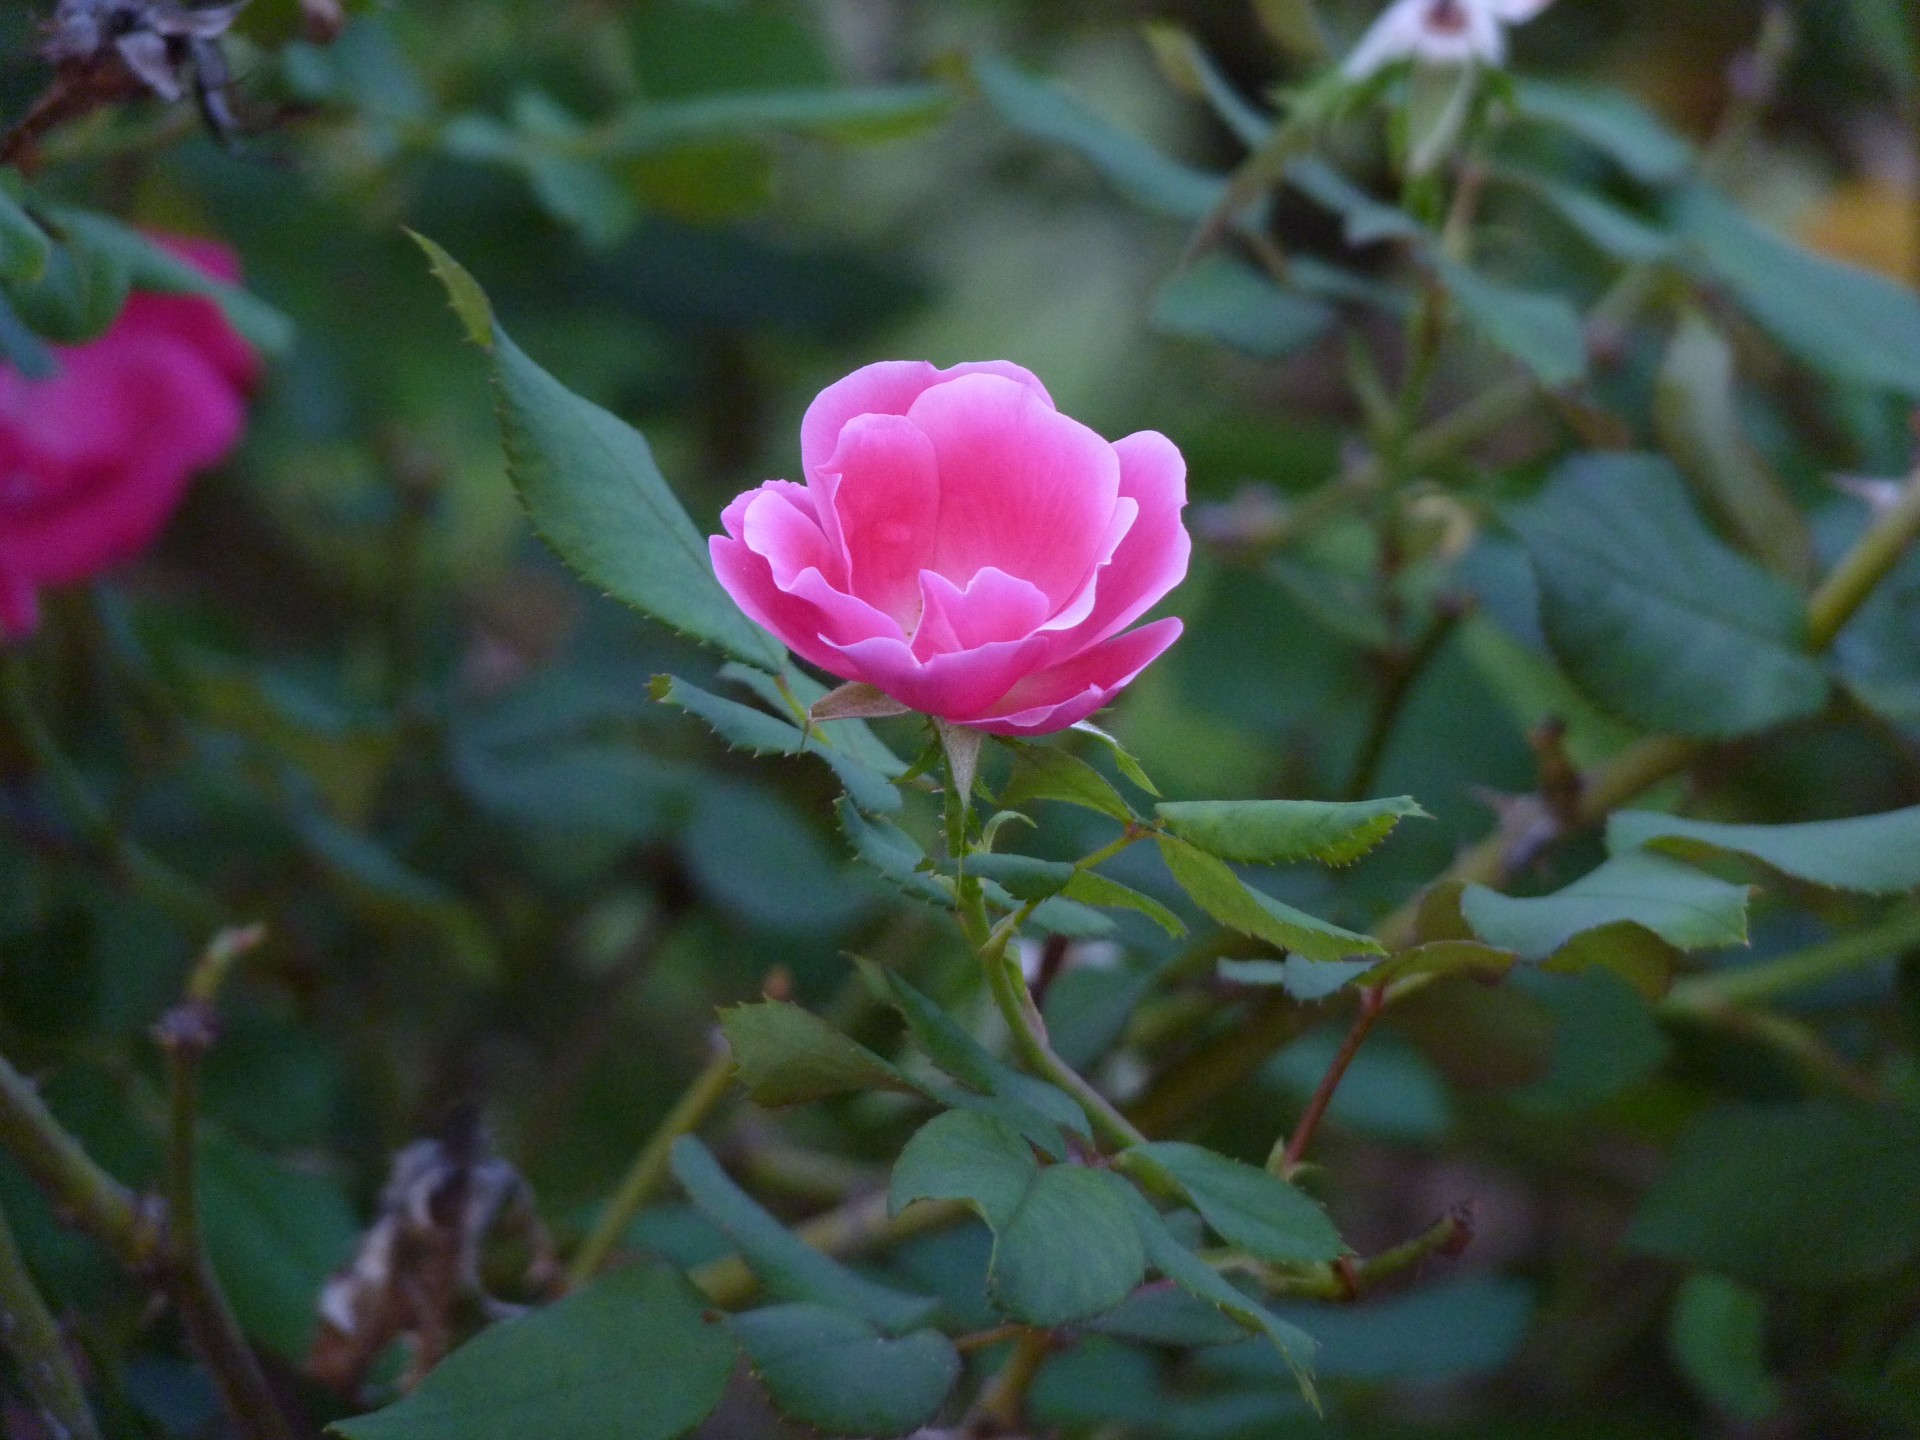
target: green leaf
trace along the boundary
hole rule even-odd
[[[5,188],[0,188],[0,282],[34,282],[44,274],[53,250],[53,240],[19,202]]]
[[[1461,895],[1461,913],[1481,939],[1533,962],[1548,959],[1579,934],[1626,921],[1638,925],[1681,951],[1746,944],[1747,888],[1720,880],[1674,860],[1642,851],[1630,851],[1614,856],[1584,876],[1552,894],[1517,899],[1479,885],[1469,885]]]
[[[1678,1369],[1705,1401],[1750,1426],[1765,1420],[1780,1410],[1782,1389],[1766,1367],[1765,1302],[1755,1291],[1711,1273],[1694,1273],[1682,1284],[1669,1317],[1668,1346]]]
[[[1056,800],[1092,810],[1128,824],[1138,817],[1110,783],[1089,764],[1062,749],[1034,744],[1016,743],[1014,768],[999,798],[1000,805],[1015,810],[1036,800]]]
[[[925,1329],[888,1339],[857,1317],[814,1304],[796,1303],[762,1308],[730,1319],[729,1326],[781,1413],[826,1435],[884,1439],[915,1430],[933,1419],[960,1376],[961,1360],[951,1341],[936,1331]]]
[[[1153,301],[1152,320],[1156,328],[1171,335],[1216,342],[1261,359],[1277,360],[1301,351],[1330,331],[1336,317],[1334,308],[1322,301],[1282,287],[1243,262],[1215,253],[1196,262],[1162,284]]]
[[[651,101],[616,119],[594,140],[593,153],[603,161],[748,135],[783,132],[852,140],[893,138],[919,130],[938,119],[952,101],[951,91],[937,83],[914,83],[895,86],[745,89],[666,101]]]
[[[349,1440],[523,1440],[530,1435],[566,1436],[568,1440],[673,1440],[698,1425],[719,1402],[735,1364],[736,1350],[725,1329],[681,1276],[665,1267],[633,1267],[615,1272],[554,1304],[489,1328],[449,1356],[403,1401],[377,1413],[334,1423],[331,1430]]]
[[[896,972],[863,962],[861,968],[872,984],[885,989],[907,1024],[916,1044],[936,1065],[975,1091],[1002,1099],[1043,1119],[1048,1126],[1063,1128],[1084,1136],[1088,1134],[1087,1119],[1077,1103],[1058,1088],[1016,1070],[988,1052],[959,1023]],[[1021,1127],[1031,1140],[1037,1138],[1032,1127]],[[1059,1153],[1056,1135],[1047,1149]]]
[[[1579,314],[1569,302],[1557,294],[1524,289],[1491,279],[1468,267],[1435,254],[1436,271],[1469,323],[1490,343],[1527,368],[1543,386],[1554,390],[1580,380],[1587,373],[1588,359],[1584,330]]]
[[[491,319],[493,374],[509,474],[540,535],[583,580],[631,606],[746,663],[777,672],[787,660],[784,649],[740,611],[714,577],[706,542],[661,476],[644,437],[616,417],[568,390],[515,346],[496,319]],[[470,330],[478,288],[451,257],[421,241]]]
[[[1127,1184],[1112,1173],[1063,1164],[1041,1168],[1024,1136],[994,1116],[951,1111],[934,1119],[913,1137],[896,1163],[888,1198],[892,1214],[920,1199],[958,1200],[972,1207],[996,1233],[988,1283],[990,1295],[1007,1314],[1026,1323],[1050,1326],[1084,1322],[1123,1302],[1143,1277],[1144,1258],[1130,1217]]]
[[[813,704],[828,693],[827,687],[791,665],[776,676],[754,667],[728,662],[718,672],[722,677],[747,687],[772,709],[797,721],[805,716]],[[814,726],[830,748],[845,753],[889,779],[897,779],[908,766],[860,719],[845,719]]]
[[[673,1173],[697,1208],[726,1234],[773,1295],[788,1299],[813,1301],[860,1316],[890,1334],[900,1334],[920,1324],[938,1307],[938,1300],[914,1295],[868,1280],[801,1241],[739,1188],[697,1138],[687,1134],[674,1143],[671,1159]]]
[[[1348,803],[1295,800],[1169,802],[1156,805],[1156,812],[1171,832],[1212,855],[1235,862],[1273,864],[1311,860],[1342,866],[1360,858],[1384,840],[1404,817],[1430,818],[1411,796]]]
[[[1741,548],[1792,581],[1811,579],[1814,565],[1810,535],[1792,496],[1749,438],[1740,414],[1733,347],[1701,310],[1689,306],[1683,313],[1664,356],[1656,384],[1654,414],[1662,444]]]
[[[1293,188],[1343,219],[1346,242],[1358,248],[1380,240],[1391,239],[1423,241],[1429,233],[1409,213],[1381,200],[1354,183],[1338,168],[1315,157],[1293,159],[1286,167],[1285,178]]]
[[[1664,260],[1674,253],[1676,238],[1636,214],[1589,191],[1533,172],[1507,172],[1507,178],[1517,180],[1556,211],[1563,219],[1606,255],[1625,263],[1643,263]]]
[[[1655,185],[1681,179],[1693,163],[1692,147],[1666,127],[1650,110],[1617,88],[1588,87],[1529,79],[1516,81],[1513,89],[1520,117],[1571,132],[1607,155],[1635,178]]]
[[[88,252],[96,263],[108,263],[123,274],[134,291],[196,295],[214,300],[230,323],[254,348],[274,356],[290,350],[296,334],[290,318],[244,289],[213,276],[158,245],[136,229],[93,212],[65,209],[49,210],[49,219],[68,236],[70,246]]]
[[[1226,195],[1226,180],[1178,163],[1093,113],[1054,85],[1029,76],[997,59],[983,56],[973,60],[972,72],[981,92],[1006,123],[1031,138],[1071,150],[1090,162],[1122,195],[1151,212],[1176,220],[1197,221],[1209,215]]]
[[[1272,1173],[1193,1144],[1178,1142],[1153,1142],[1124,1152],[1121,1163],[1129,1169],[1134,1156],[1149,1158],[1176,1181],[1207,1223],[1223,1240],[1259,1258],[1281,1265],[1334,1260],[1347,1249],[1325,1211],[1307,1195]]]
[[[997,1232],[989,1278],[989,1294],[998,1307],[1015,1320],[1046,1327],[1082,1323],[1120,1306],[1144,1277],[1146,1256],[1131,1214],[1131,1186],[1112,1172],[1059,1163],[1040,1170]]]
[[[770,1107],[804,1103],[851,1091],[912,1088],[892,1065],[796,1004],[770,1000],[722,1009],[719,1019],[744,1087],[756,1103]]]
[[[1159,902],[1109,877],[1090,870],[1079,870],[1061,893],[1065,898],[1091,905],[1132,909],[1146,916],[1173,938],[1183,938],[1188,930],[1176,915]]]
[[[1806,648],[1805,608],[1793,589],[1715,540],[1693,513],[1673,466],[1656,456],[1591,454],[1563,463],[1542,497],[1509,517],[1529,552],[1540,585],[1542,621],[1551,649],[1581,689],[1602,708],[1649,729],[1717,738],[1746,734],[1815,712],[1826,702],[1828,680]]]
[[[949,909],[956,904],[951,880],[921,869],[929,860],[920,844],[891,821],[863,814],[848,796],[836,801],[835,814],[857,858],[912,897]]]
[[[1161,793],[1138,760],[1116,737],[1088,720],[1081,720],[1070,727],[1076,732],[1090,736],[1106,750],[1123,776],[1138,788],[1158,799]]]
[[[1876,389],[1892,390],[1910,399],[1920,397],[1920,294],[1879,275],[1805,250],[1771,232],[1713,192],[1697,185],[1682,193],[1675,207],[1674,222],[1696,275],[1729,288],[1742,307],[1787,350],[1834,379]]]
[[[1607,843],[1614,852],[1647,846],[1685,856],[1704,852],[1732,853],[1754,860],[1784,874],[1819,885],[1857,892],[1884,894],[1920,888],[1920,805],[1900,810],[1848,819],[1777,825],[1719,823],[1651,812],[1619,811],[1608,822]]]
[[[1900,1111],[1845,1101],[1815,1100],[1776,1106],[1725,1106],[1709,1111],[1683,1134],[1634,1221],[1626,1241],[1631,1247],[1724,1273],[1734,1279],[1765,1287],[1843,1285],[1908,1265],[1920,1251],[1920,1207],[1912,1202],[1920,1187],[1920,1122]]]
[[[1041,1169],[1026,1138],[1010,1125],[982,1113],[950,1110],[928,1122],[909,1140],[893,1166],[888,1195],[889,1214],[897,1216],[909,1205],[920,1200],[953,1200],[965,1203],[997,1231],[1008,1222]]]
[[[1252,1298],[1244,1294],[1182,1243],[1143,1195],[1129,1189],[1128,1205],[1148,1263],[1181,1289],[1213,1305],[1251,1331],[1266,1336],[1289,1369],[1310,1404],[1319,1405],[1312,1380],[1316,1342],[1299,1328],[1277,1317]]]
[[[888,813],[900,810],[903,802],[899,793],[886,776],[847,750],[832,747],[817,733],[809,733],[781,717],[710,693],[671,675],[658,675],[650,683],[649,692],[654,701],[673,705],[705,721],[729,746],[758,755],[813,755],[826,762],[840,779],[854,803],[867,812]]]
[[[1247,886],[1220,860],[1176,837],[1162,836],[1156,839],[1162,856],[1173,878],[1204,911],[1222,924],[1314,961],[1334,961],[1357,955],[1386,953],[1374,938],[1348,931],[1299,911]]]
[[[65,243],[53,245],[38,275],[30,281],[8,283],[6,294],[13,310],[30,331],[56,344],[80,345],[101,336],[120,314],[129,294],[131,278],[123,257],[81,244]]]
[[[329,1176],[292,1169],[217,1130],[203,1132],[199,1149],[199,1183],[206,1247],[238,1319],[247,1334],[292,1361],[304,1358],[312,1342],[316,1298],[329,1275],[351,1256],[359,1228],[341,1183]]]

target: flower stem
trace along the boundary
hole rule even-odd
[[[5,1215],[0,1213],[0,1343],[11,1357],[19,1383],[48,1433],[64,1440],[98,1440],[99,1433],[57,1322],[27,1268]]]
[[[726,1098],[734,1070],[731,1054],[722,1047],[716,1052],[643,1145],[611,1201],[573,1257],[567,1276],[567,1289],[584,1286],[602,1271],[638,1211],[658,1190],[667,1173],[674,1141],[698,1128]]]
[[[1791,991],[1812,986],[1897,955],[1920,944],[1920,908],[1906,908],[1874,925],[1774,959],[1688,979],[1677,984],[1661,1004],[1663,1014],[1699,1015],[1770,1000]]]

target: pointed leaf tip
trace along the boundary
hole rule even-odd
[[[485,351],[493,350],[495,322],[491,304],[482,288],[470,273],[443,248],[426,236],[409,228],[404,231],[425,253],[433,273],[446,289],[451,306],[471,341]]]

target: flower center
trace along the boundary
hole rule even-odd
[[[1426,13],[1425,24],[1431,32],[1448,36],[1462,34],[1468,27],[1468,17],[1464,0],[1433,0]]]

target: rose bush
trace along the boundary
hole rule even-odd
[[[243,434],[246,393],[258,376],[259,360],[210,299],[186,295],[136,294],[108,332],[88,344],[54,349],[58,373],[38,380],[0,363],[0,640],[19,638],[36,628],[40,587],[74,583],[131,558],[149,545],[181,499],[192,476],[223,460]],[[232,252],[212,242],[167,237],[160,242],[185,260],[222,279],[236,279],[240,269]]]
[[[1018,365],[996,360],[938,369],[925,362],[883,362],[864,367],[824,390],[807,410],[800,437],[805,485],[774,479],[734,499],[722,516],[726,533],[710,540],[715,572],[741,607],[803,658],[836,676],[872,685],[909,709],[997,734],[1037,734],[1068,727],[1106,704],[1180,634],[1174,617],[1126,630],[1185,576],[1191,543],[1179,516],[1186,501],[1185,462],[1168,438],[1146,430],[1112,443],[1056,410],[1042,382]]]

